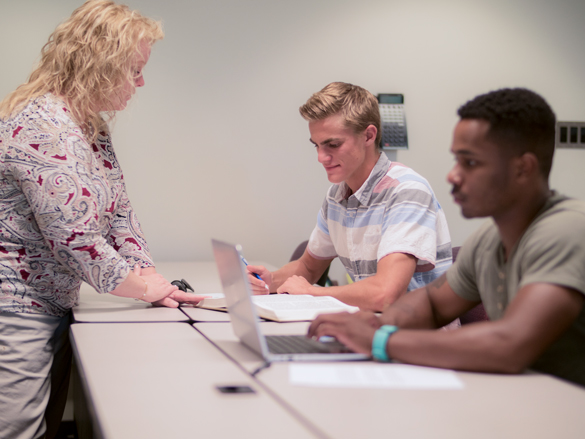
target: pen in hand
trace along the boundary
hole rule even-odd
[[[262,278],[256,273],[254,273],[252,272],[251,274],[258,279],[264,282]],[[243,263],[247,266],[249,265],[246,259],[242,256],[241,255],[241,259]],[[265,282],[265,287],[268,291],[268,284],[267,286]]]

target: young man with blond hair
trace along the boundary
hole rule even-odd
[[[277,293],[323,295],[333,296],[346,303],[368,310],[381,311],[409,290],[420,287],[437,278],[451,265],[452,258],[450,238],[444,214],[428,182],[413,170],[399,163],[391,162],[380,149],[381,128],[378,102],[372,94],[363,88],[348,83],[334,82],[316,93],[300,108],[301,116],[309,122],[310,140],[315,146],[319,161],[323,166],[332,185],[325,199],[307,247],[300,259],[272,272],[261,266],[249,266],[249,272],[258,274],[262,280],[249,276],[255,294]],[[321,276],[335,257],[339,258],[354,282],[348,285],[321,288],[313,285]]]

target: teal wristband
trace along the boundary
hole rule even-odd
[[[383,325],[375,332],[372,343],[372,356],[377,360],[389,363],[390,359],[387,352],[387,344],[389,337],[399,329],[397,326],[389,325]]]

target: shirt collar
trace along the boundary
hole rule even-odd
[[[381,152],[377,162],[366,180],[358,190],[352,195],[350,189],[345,182],[339,183],[337,192],[334,197],[334,200],[339,203],[345,199],[347,199],[354,195],[362,205],[367,205],[370,200],[373,190],[381,179],[386,175],[390,166],[391,162],[385,153]]]

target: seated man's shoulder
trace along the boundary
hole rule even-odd
[[[545,232],[560,236],[565,236],[570,239],[575,236],[584,236],[580,233],[585,233],[585,201],[563,197],[559,199],[544,213],[533,223],[534,232],[544,233]]]
[[[400,181],[418,181],[423,183],[428,184],[428,182],[426,178],[412,168],[408,166],[398,162],[392,162],[386,174],[386,177],[394,178]]]
[[[384,193],[384,198],[389,198],[393,193],[407,190],[424,192],[431,196],[435,196],[428,180],[411,168],[400,163],[392,162],[392,163],[386,174],[377,182],[374,192],[379,194]]]
[[[582,217],[585,221],[585,201],[577,199],[562,197],[551,209],[551,214],[570,214],[567,216],[572,216],[577,219]]]

